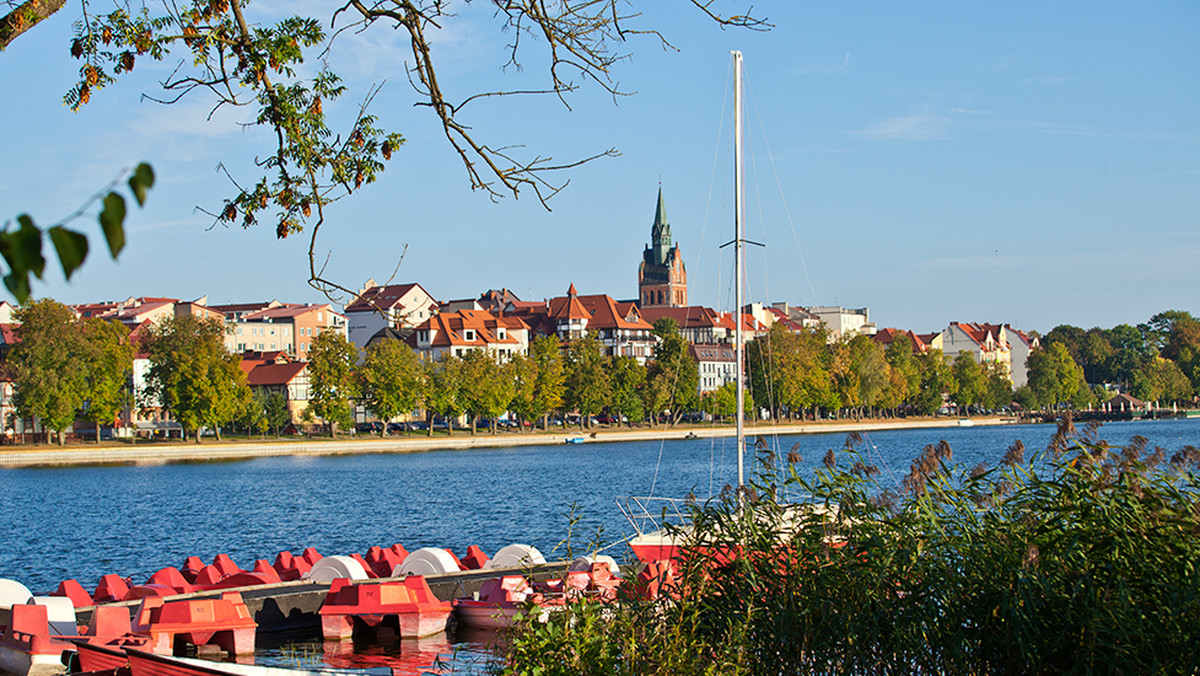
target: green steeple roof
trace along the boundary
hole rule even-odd
[[[669,249],[671,237],[670,225],[666,214],[661,185],[658,192],[657,207],[652,232],[652,241],[657,244],[660,240],[665,240]]]

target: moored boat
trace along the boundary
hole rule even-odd
[[[534,590],[523,575],[509,575],[485,581],[474,598],[462,598],[453,600],[453,607],[456,620],[461,627],[494,631],[510,628],[514,617],[524,612],[524,604],[534,595]]]
[[[342,578],[334,581],[319,612],[321,618],[322,632],[325,639],[350,639],[358,631],[375,631],[382,627],[393,628],[400,638],[419,638],[443,632],[452,611],[451,603],[438,600],[422,575],[407,576],[403,581],[355,584]]]
[[[14,604],[11,608],[11,616],[0,637],[0,671],[21,676],[49,676],[66,671],[61,659],[62,651],[74,649],[69,639],[75,636],[52,635],[47,606],[31,604]]]

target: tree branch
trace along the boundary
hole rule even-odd
[[[0,18],[0,51],[4,50],[15,39],[38,23],[55,13],[63,7],[66,0],[29,0],[15,8],[6,15]]]

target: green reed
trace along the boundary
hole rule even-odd
[[[1104,443],[1095,427],[1075,430],[1068,419],[1046,449],[1028,455],[1018,441],[995,467],[964,468],[953,464],[953,452],[945,442],[924,448],[899,486],[884,486],[861,452],[855,434],[811,476],[801,476],[760,445],[754,480],[742,496],[728,495],[692,510],[692,530],[676,584],[677,599],[640,600],[631,585],[616,608],[582,603],[544,623],[520,623],[495,671],[526,674],[590,673],[901,674],[1077,673],[1081,674],[1194,673],[1200,670],[1200,493],[1196,472],[1200,451],[1190,445],[1170,455],[1138,438],[1123,448]],[[812,507],[796,508],[775,495],[809,493]]]

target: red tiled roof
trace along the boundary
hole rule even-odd
[[[759,322],[752,315],[741,313],[742,331],[758,332],[767,330],[765,326]],[[729,312],[719,313],[718,318],[722,326],[732,331],[736,328],[732,313]]]
[[[989,337],[1000,347],[1004,347],[1008,346],[1004,342],[1000,340],[1000,324],[980,324],[972,322],[952,322],[951,325],[956,326],[961,330],[973,341],[982,346],[988,341]]]
[[[642,318],[632,303],[624,304],[628,307],[632,307],[632,315],[628,312],[622,312],[618,307],[618,303],[608,295],[599,294],[578,297],[578,301],[582,307],[588,314],[588,330],[607,329],[642,330],[652,330],[653,326]],[[629,320],[630,315],[635,318]]]
[[[528,329],[528,325],[519,318],[511,317],[497,318],[487,311],[477,310],[460,310],[452,312],[445,312],[435,315],[417,327],[418,331],[428,330],[432,332],[430,346],[435,347],[459,346],[464,347],[483,347],[489,345],[516,345],[520,342],[509,333],[500,339],[498,329],[503,328],[509,331]],[[467,330],[474,330],[474,338],[468,341],[464,335]]]
[[[418,282],[398,285],[374,286],[362,292],[355,300],[345,307],[345,312],[369,311],[390,309],[396,306],[402,297],[415,288],[420,288]]]
[[[284,304],[279,306],[260,310],[246,315],[245,319],[249,321],[265,319],[273,319],[294,318],[311,312],[322,311],[338,314],[334,312],[329,304]]]
[[[871,339],[875,343],[884,347],[890,346],[896,339],[902,336],[907,336],[910,342],[911,347],[914,353],[927,351],[929,345],[928,340],[923,338],[910,330],[904,330],[893,328],[886,328],[876,333]]]
[[[641,309],[641,315],[647,322],[653,325],[659,318],[672,318],[681,329],[694,328],[720,327],[722,324],[716,312],[712,309],[700,306],[687,306],[683,307],[649,307]]]
[[[247,384],[251,386],[279,386],[288,384],[308,366],[304,362],[289,362],[287,363],[270,363],[260,364],[251,369],[247,375]]]

